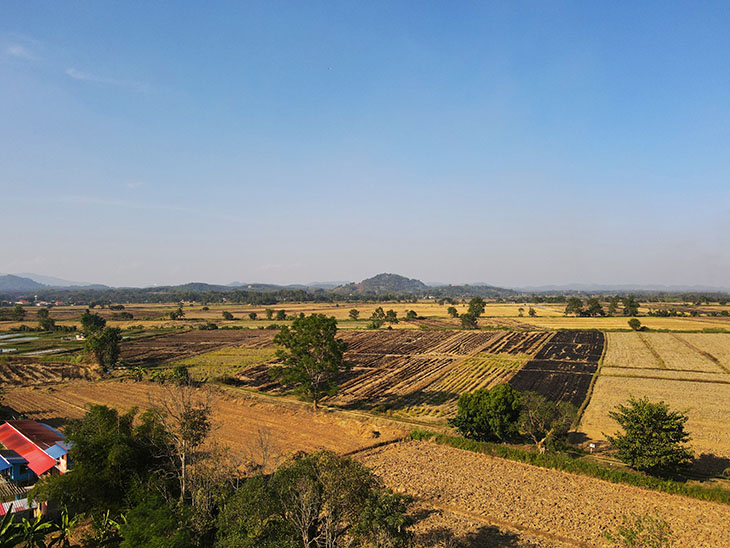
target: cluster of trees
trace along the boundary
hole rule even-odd
[[[566,436],[576,417],[577,409],[567,402],[553,402],[536,393],[516,391],[506,382],[491,389],[483,389],[464,394],[459,398],[457,415],[449,421],[463,436],[480,441],[517,441],[525,437],[531,439],[541,453],[553,448],[558,448],[565,442]],[[689,417],[675,410],[671,410],[665,402],[652,402],[645,398],[639,399],[631,397],[627,403],[619,405],[608,415],[618,423],[622,430],[607,438],[616,452],[617,458],[636,470],[663,477],[670,477],[679,473],[689,465],[695,456],[688,444],[690,437],[684,428]]]
[[[598,297],[589,297],[584,301],[578,297],[569,297],[566,302],[565,315],[571,315],[588,317],[601,316],[613,316],[617,314],[619,307],[619,303],[622,307],[622,314],[625,316],[634,316],[638,315],[639,303],[634,296],[627,296],[621,299],[616,295],[609,299],[607,308],[605,311]]]
[[[84,348],[88,356],[94,360],[98,365],[105,368],[110,367],[116,364],[120,355],[120,345],[122,340],[121,329],[113,327],[107,327],[105,319],[99,315],[91,312],[87,309],[81,316],[82,329],[85,336]]]
[[[367,327],[370,329],[379,329],[384,323],[397,324],[399,321],[396,310],[391,309],[386,311],[381,307],[377,307],[373,312],[370,318],[370,322]]]
[[[551,448],[557,447],[564,438],[576,416],[577,409],[568,402],[553,402],[536,393],[530,392],[521,393],[514,390],[509,384],[505,383],[490,389],[482,389],[463,394],[459,398],[457,415],[448,422],[466,437],[480,441],[513,441],[525,436],[532,440],[541,453]]]
[[[295,455],[271,473],[262,466],[247,475],[241,475],[238,463],[224,450],[207,440],[213,428],[209,394],[183,378],[165,384],[165,397],[140,415],[135,408],[124,414],[103,405],[92,406],[82,419],[70,421],[66,429],[73,471],[67,474],[43,477],[29,495],[36,500],[51,500],[67,509],[57,524],[39,519],[35,543],[26,546],[72,545],[67,531],[63,545],[58,539],[61,526],[71,529],[82,516],[87,517],[80,547],[109,546],[123,548],[272,547],[311,548],[315,546],[366,548],[404,548],[410,544],[412,519],[408,512],[410,500],[387,489],[366,467],[351,459],[328,452]],[[28,541],[11,530],[0,530],[0,546],[13,546]]]
[[[453,318],[461,318],[462,329],[476,329],[478,326],[478,319],[484,312],[486,305],[485,301],[479,296],[473,298],[468,302],[468,311],[460,315],[454,306],[449,306],[447,309],[447,313]]]

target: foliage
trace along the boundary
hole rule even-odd
[[[337,337],[337,320],[333,317],[328,317],[323,314],[313,314],[307,317],[295,319],[290,327],[284,325],[274,339],[275,343],[284,347],[277,351],[277,356],[282,360],[283,366],[272,367],[270,373],[275,378],[281,379],[283,384],[296,387],[311,397],[315,410],[320,398],[325,395],[333,395],[336,391],[335,377],[342,370],[348,368],[343,358],[347,344]]]
[[[87,336],[98,332],[104,329],[106,325],[106,320],[99,315],[91,312],[88,309],[82,314],[81,319],[82,329]]]
[[[417,313],[413,310],[408,310],[406,313],[406,320],[413,320],[418,318],[418,317]]]
[[[123,505],[125,493],[134,486],[145,480],[159,463],[153,435],[157,434],[146,419],[135,429],[133,425],[136,409],[120,415],[117,410],[101,405],[90,406],[84,418],[69,421],[65,431],[67,438],[70,443],[69,458],[73,465],[73,473],[44,476],[33,488],[32,497],[41,500],[54,500],[75,512],[97,512],[109,509],[115,511]]]
[[[359,318],[360,312],[356,309],[351,309],[349,312],[349,318],[352,320],[356,320]]]
[[[169,315],[170,319],[174,321],[177,320],[182,319],[185,317],[185,313],[182,307],[183,306],[179,306],[176,310],[169,313]]]
[[[632,296],[626,296],[622,301],[623,308],[623,312],[625,316],[634,316],[638,315],[638,312],[640,303]]]
[[[222,313],[222,316],[224,320],[234,320],[234,317],[232,313],[226,310],[225,309]]]
[[[532,307],[529,307],[528,312],[528,313],[530,317],[534,317],[537,316],[536,310]]]
[[[120,344],[122,340],[121,329],[117,328],[108,327],[98,331],[94,331],[87,335],[84,346],[87,353],[95,360],[97,364],[103,367],[112,366],[117,363],[120,353]]]
[[[178,506],[167,503],[158,495],[151,495],[125,513],[125,522],[120,525],[120,532],[123,539],[119,548],[189,548],[192,544],[192,532],[188,522],[189,509],[184,506]]]
[[[475,296],[470,300],[467,313],[472,316],[476,318],[480,317],[484,312],[486,304],[484,300],[480,296]]]
[[[566,307],[564,313],[565,315],[572,314],[577,315],[581,315],[583,311],[583,303],[581,299],[577,297],[570,297],[566,303]]]
[[[21,321],[25,318],[26,312],[24,307],[20,304],[16,304],[13,309],[12,315],[12,319],[16,321]]]
[[[227,503],[219,518],[218,548],[248,547],[293,548],[297,546],[307,548],[318,546],[389,547],[396,548],[409,546],[411,520],[407,515],[409,499],[384,488],[380,480],[359,462],[324,451],[309,455],[299,454],[279,468],[271,478],[260,476],[248,479]]]
[[[266,308],[265,310],[265,314],[268,321],[269,320],[273,319],[274,310],[270,308]]]
[[[618,547],[625,548],[669,548],[674,545],[673,538],[674,536],[668,523],[656,515],[641,515],[633,513],[629,516],[625,516],[622,523],[615,530],[604,532],[604,537]]]
[[[460,316],[461,320],[462,328],[465,329],[476,329],[478,326],[478,322],[477,317],[470,313],[465,313]]]
[[[631,318],[628,322],[629,327],[633,330],[637,331],[641,330],[641,321],[636,318]]]
[[[458,312],[456,308],[452,306],[451,306],[447,308],[447,312],[452,318],[456,318],[459,316]]]
[[[386,312],[385,317],[385,321],[389,323],[397,323],[399,322],[396,311],[390,309]]]
[[[534,392],[522,392],[521,397],[522,409],[519,418],[519,430],[531,438],[541,453],[552,446],[556,440],[566,435],[577,413],[576,407],[568,402],[553,402]]]
[[[286,311],[284,310],[278,310],[276,313],[276,320],[281,321],[286,320]]]
[[[257,313],[255,312],[250,312],[248,315],[251,320],[256,320],[257,318]]]
[[[470,393],[464,393],[459,397],[457,415],[448,422],[467,438],[483,441],[494,439],[504,441],[517,434],[517,423],[521,412],[520,395],[510,385],[505,383],[490,389],[480,389]]]
[[[598,298],[594,297],[591,297],[586,300],[586,308],[585,313],[589,316],[604,316],[605,313],[600,302]]]
[[[693,451],[685,445],[691,438],[684,428],[689,417],[677,411],[671,411],[668,405],[662,401],[656,403],[650,402],[647,398],[637,399],[632,397],[626,404],[619,405],[609,414],[625,431],[606,437],[616,449],[618,458],[635,469],[658,475],[671,475],[689,464],[693,457]]]

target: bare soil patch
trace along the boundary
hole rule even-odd
[[[548,546],[602,547],[611,545],[601,536],[605,528],[616,526],[628,512],[651,513],[655,511],[669,522],[677,537],[677,546],[692,548],[715,548],[727,545],[727,524],[730,519],[730,506],[661,493],[504,460],[440,445],[411,441],[394,444],[364,452],[358,457],[396,491],[405,492],[417,497],[425,504],[457,514],[479,517],[487,524],[491,523],[551,542]],[[447,513],[443,518],[449,529],[453,519]]]

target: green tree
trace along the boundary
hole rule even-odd
[[[484,300],[480,297],[476,296],[470,300],[468,309],[468,313],[476,318],[480,317],[484,312],[486,304]]]
[[[99,315],[91,312],[88,309],[82,314],[81,319],[82,329],[87,336],[98,332],[104,329],[106,325],[106,320]]]
[[[192,538],[192,530],[189,520],[189,507],[167,503],[160,495],[153,492],[138,504],[125,513],[125,521],[119,525],[123,541],[119,544],[120,548],[189,548],[195,545]]]
[[[171,320],[175,321],[181,319],[185,317],[185,313],[182,307],[183,306],[179,306],[175,311],[170,312],[169,316]]]
[[[633,330],[638,332],[641,328],[641,321],[636,318],[631,318],[628,322],[629,327]]]
[[[567,434],[569,429],[577,414],[576,407],[567,402],[552,402],[536,392],[521,392],[521,412],[519,418],[519,430],[533,440],[540,453],[544,452],[553,445],[554,441],[563,437]]]
[[[449,420],[449,424],[455,427],[465,437],[482,441],[487,441],[493,439],[504,441],[509,439],[517,433],[517,426],[521,411],[520,394],[513,389],[509,384],[505,383],[490,389],[480,389],[470,393],[464,393],[459,397],[457,414],[454,418]]]
[[[623,548],[671,548],[674,544],[674,535],[668,523],[657,515],[641,515],[633,513],[629,516],[624,516],[622,523],[615,530],[604,531],[604,537],[618,547]]]
[[[12,315],[12,319],[16,321],[21,321],[25,318],[26,314],[26,311],[24,307],[20,304],[16,304],[14,308],[13,309]]]
[[[635,469],[662,476],[674,474],[690,463],[694,455],[692,450],[686,445],[690,438],[684,427],[689,417],[677,411],[672,411],[664,401],[653,403],[646,398],[638,399],[631,397],[627,403],[618,405],[609,415],[624,430],[611,436],[606,436],[616,450],[618,458]]]
[[[255,312],[250,312],[248,315],[251,320],[256,320],[257,318],[257,313]]]
[[[357,320],[358,320],[360,313],[357,309],[351,309],[349,312],[349,318],[354,321]]]
[[[276,313],[276,320],[277,320],[281,321],[286,320],[286,311],[284,310],[278,310]]]
[[[38,322],[39,328],[45,331],[53,331],[55,327],[55,321],[49,317],[49,313],[48,309],[40,309],[38,312]]]
[[[290,328],[284,325],[273,341],[283,347],[277,351],[277,356],[282,360],[283,366],[272,367],[270,372],[273,377],[281,380],[284,385],[294,386],[311,397],[314,409],[317,409],[319,398],[336,393],[337,387],[335,379],[339,372],[348,367],[343,358],[347,346],[345,342],[337,338],[337,320],[333,317],[328,317],[323,314],[313,314],[307,317],[295,319]]]
[[[48,308],[39,308],[37,312],[37,319],[42,319],[49,318],[49,312],[50,312]]]
[[[269,308],[266,308],[265,310],[265,314],[268,321],[269,320],[273,319],[274,310]]]
[[[592,297],[586,300],[586,308],[585,312],[590,316],[601,316],[605,315],[605,313],[600,302],[598,298]]]
[[[219,516],[217,548],[305,548],[346,546],[376,548],[405,548],[410,545],[412,519],[407,512],[410,499],[386,489],[375,475],[356,460],[323,451],[311,455],[299,454],[278,468],[271,478],[259,476],[247,480],[230,499]]]
[[[577,297],[571,297],[567,300],[566,307],[564,313],[566,315],[573,314],[577,316],[583,314],[583,303],[581,299]]]
[[[408,310],[406,313],[406,320],[413,320],[418,318],[418,317],[417,313],[413,310]]]
[[[614,296],[609,300],[609,304],[607,309],[607,313],[609,316],[613,316],[616,314],[620,300],[618,296]]]
[[[478,326],[478,322],[477,317],[470,313],[464,313],[460,316],[463,329],[476,329]]]
[[[234,320],[234,316],[231,312],[227,311],[223,311],[222,314],[223,319],[226,320]]]
[[[528,313],[530,317],[534,317],[537,316],[536,310],[532,307],[529,307],[528,312]]]
[[[624,316],[637,316],[638,314],[640,304],[633,296],[629,296],[622,300],[623,310]]]
[[[453,318],[457,318],[459,316],[458,312],[456,308],[452,306],[451,306],[447,308],[447,314]]]
[[[389,323],[398,323],[399,321],[397,317],[397,312],[391,309],[390,309],[386,312],[385,317],[385,321]]]
[[[108,327],[88,335],[85,341],[85,349],[88,355],[92,357],[97,364],[102,367],[112,366],[116,364],[121,352],[120,345],[122,340],[121,329],[117,328]]]

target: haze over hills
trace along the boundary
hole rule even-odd
[[[428,289],[428,286],[419,280],[405,277],[397,274],[387,273],[382,273],[375,276],[363,280],[359,283],[351,283],[334,288],[333,291],[336,294],[348,295],[367,294],[372,294],[376,295],[387,294],[419,293]]]

